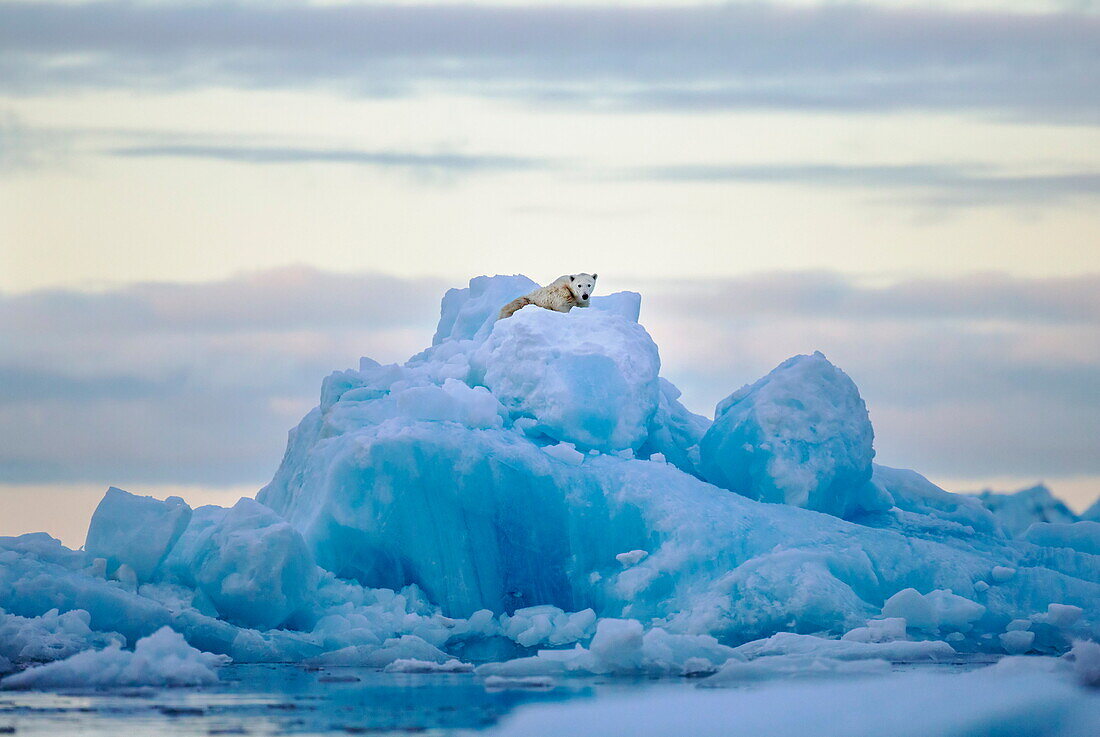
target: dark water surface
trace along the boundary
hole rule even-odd
[[[556,678],[552,688],[488,689],[473,674],[388,674],[368,668],[308,669],[297,665],[259,665],[228,665],[220,670],[221,682],[214,686],[190,689],[131,689],[100,692],[22,692],[0,691],[0,734],[141,737],[156,735],[399,734],[422,733],[443,735],[492,725],[522,704],[595,698],[647,688],[690,689],[694,681],[608,678]]]

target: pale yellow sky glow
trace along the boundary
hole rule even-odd
[[[911,465],[951,490],[1010,489],[1044,480],[1080,510],[1100,492],[1100,255],[1100,5],[1084,0],[821,3],[617,2],[300,2],[186,3],[22,3],[0,0],[0,535],[43,528],[78,546],[95,502],[107,485],[219,504],[256,491],[275,468],[286,429],[314,402],[320,377],[363,356],[400,361],[429,342],[441,291],[481,274],[525,273],[538,280],[577,270],[601,273],[599,290],[636,289],[645,293],[643,320],[661,346],[665,371],[699,412],[793,353],[823,349],[857,380],[872,410],[882,462]],[[425,4],[447,6],[445,15],[407,13]],[[393,295],[380,309],[361,293]]]
[[[1067,275],[1100,269],[1100,223],[1093,199],[998,203],[964,208],[927,201],[924,187],[823,187],[808,183],[656,181],[632,173],[646,167],[708,165],[968,166],[1011,177],[1100,171],[1100,132],[1096,127],[999,123],[967,116],[901,114],[675,113],[598,114],[457,97],[365,100],[320,93],[216,91],[137,96],[117,92],[0,100],[12,139],[26,147],[29,164],[0,178],[0,238],[10,244],[0,265],[0,288],[12,291],[103,282],[219,278],[241,270],[303,262],[327,269],[454,277],[494,271],[550,272],[563,260],[634,275],[734,275],[774,269],[833,268],[852,273],[948,274],[989,269],[1029,275]],[[543,164],[532,170],[435,173],[335,162],[254,164],[199,158],[122,158],[108,154],[116,147],[182,142],[196,146],[285,146],[323,151],[397,151],[521,157]]]

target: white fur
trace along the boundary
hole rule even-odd
[[[514,300],[501,309],[498,319],[507,318],[526,305],[531,304],[547,309],[560,312],[567,312],[574,307],[589,307],[591,294],[594,290],[597,274],[581,273],[561,276],[549,285],[542,287]]]

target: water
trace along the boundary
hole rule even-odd
[[[0,735],[13,728],[16,735],[59,735],[87,737],[131,737],[183,735],[297,735],[398,734],[421,733],[444,735],[490,727],[518,706],[531,703],[597,698],[640,689],[691,689],[693,681],[608,678],[579,678],[557,679],[553,688],[488,690],[472,674],[388,674],[365,668],[312,669],[294,665],[229,665],[221,669],[219,685],[197,689],[133,689],[104,692],[0,692]]]

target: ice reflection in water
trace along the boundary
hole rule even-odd
[[[602,696],[645,688],[692,688],[692,681],[651,681],[631,679],[559,679],[553,688],[488,690],[472,674],[388,674],[365,668],[308,669],[294,665],[230,665],[222,668],[220,685],[198,689],[127,689],[104,692],[0,692],[0,734],[12,727],[17,735],[60,735],[118,737],[142,737],[146,735],[287,734],[362,734],[426,732],[437,734],[488,727],[521,704]]]

